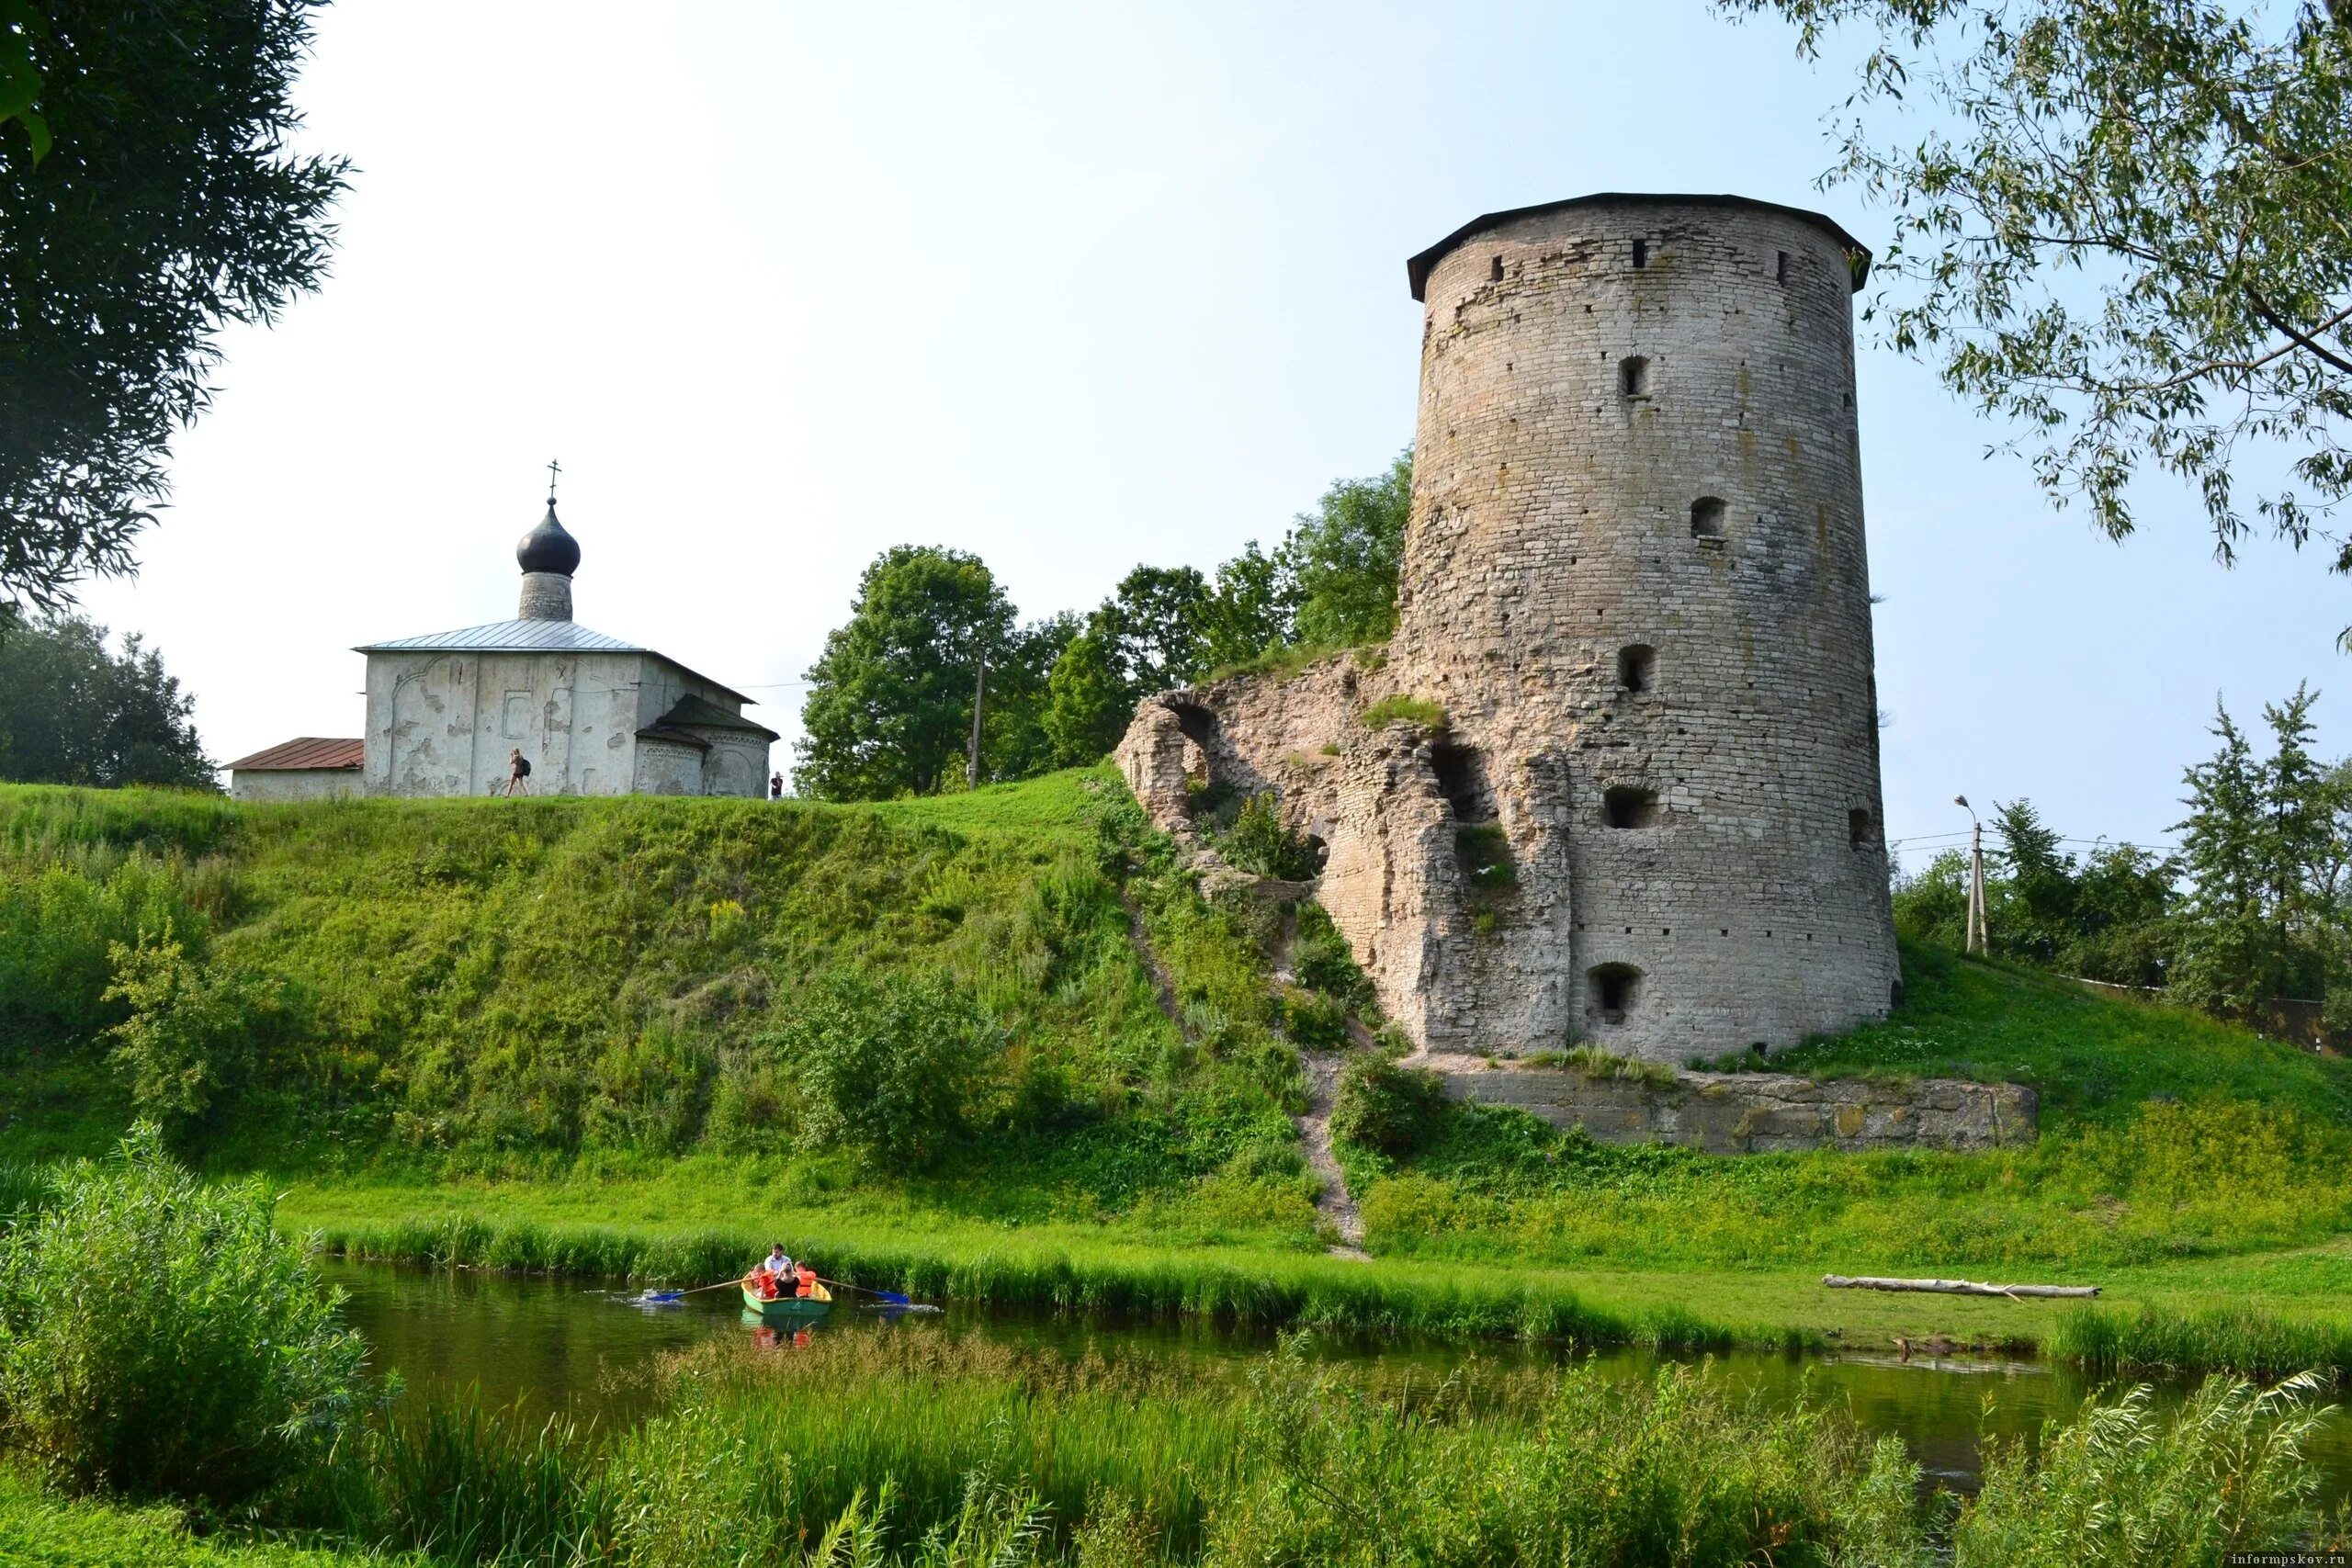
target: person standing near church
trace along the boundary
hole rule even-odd
[[[511,797],[519,791],[527,796],[530,793],[529,779],[531,773],[531,764],[521,753],[518,748],[510,748],[510,774],[503,795]]]
[[[783,796],[784,780],[780,771],[773,773],[769,782],[769,797],[772,802],[780,802]]]

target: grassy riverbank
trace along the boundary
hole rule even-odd
[[[164,1097],[174,1146],[217,1175],[260,1169],[289,1194],[284,1219],[373,1255],[701,1280],[728,1275],[778,1235],[844,1272],[952,1297],[1387,1331],[1555,1336],[1589,1344],[1884,1344],[1895,1337],[2064,1349],[2098,1365],[2274,1363],[2291,1350],[2343,1371],[2352,1261],[2352,1069],[2177,1010],[2114,1001],[2031,973],[1906,949],[1906,1001],[1892,1020],[1786,1057],[1811,1071],[2019,1078],[2042,1095],[2041,1142],[1984,1154],[1717,1156],[1599,1145],[1512,1111],[1446,1109],[1394,1153],[1340,1148],[1375,1262],[1332,1258],[1291,1117],[1306,1104],[1300,1049],[1328,1049],[1367,1015],[1363,980],[1312,917],[1240,897],[1203,900],[1106,769],[928,800],[852,807],[695,800],[358,801],[266,808],[158,794],[0,787],[0,1158],[35,1160],[107,1147],[141,1095]],[[2043,1303],[1825,1292],[1826,1271],[2098,1282],[2109,1290],[2098,1317]],[[934,1093],[923,1034],[935,1023],[957,1039],[953,1093]],[[842,999],[922,1025],[865,1037]]]
[[[728,1277],[775,1239],[847,1280],[941,1299],[1157,1315],[1193,1314],[1252,1324],[1352,1332],[1556,1338],[1597,1347],[1634,1343],[1685,1351],[1743,1347],[1886,1348],[1895,1338],[2080,1357],[2097,1369],[2242,1367],[2280,1373],[2318,1366],[2352,1377],[2352,1243],[2105,1270],[2098,1303],[1824,1290],[1817,1270],[1785,1268],[1685,1269],[1381,1258],[1368,1263],[1290,1248],[1227,1242],[1170,1247],[1087,1225],[1007,1226],[922,1216],[844,1213],[796,1202],[786,1186],[734,1185],[723,1169],[688,1169],[658,1179],[446,1187],[297,1185],[283,1201],[281,1221],[343,1252],[402,1260],[692,1282]]]

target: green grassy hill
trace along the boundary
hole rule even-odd
[[[2250,1302],[2326,1314],[2352,1284],[2352,1068],[2177,1010],[2108,1000],[2042,975],[1906,950],[1907,1003],[1886,1023],[1805,1046],[1773,1064],[1806,1071],[2017,1077],[2042,1094],[2039,1145],[1982,1154],[1711,1156],[1596,1145],[1507,1110],[1446,1109],[1398,1156],[1342,1147],[1382,1289],[1350,1284],[1314,1209],[1291,1116],[1305,1105],[1298,1044],[1329,1041],[1363,983],[1316,925],[1243,898],[1204,903],[1107,768],[930,800],[866,807],[657,799],[324,803],[260,808],[178,795],[0,788],[0,1157],[38,1158],[104,1148],[133,1113],[124,1025],[145,1044],[149,1096],[193,1088],[171,1135],[212,1168],[268,1168],[288,1179],[290,1214],[358,1247],[538,1266],[648,1268],[751,1247],[770,1228],[944,1292],[1405,1320],[1505,1324],[1623,1317],[1876,1334],[1931,1325],[2033,1338],[2051,1314],[1939,1301],[1821,1303],[1821,1271],[2096,1276],[2170,1308]],[[913,976],[934,976],[992,1045],[935,1158],[818,1150],[826,997],[895,998]]]
[[[107,989],[125,947],[171,932],[190,959],[184,988],[223,1015],[215,1102],[174,1128],[175,1143],[215,1165],[446,1176],[541,1173],[586,1162],[605,1169],[697,1151],[782,1158],[794,1149],[807,1111],[790,1048],[795,1012],[820,982],[940,973],[1002,1043],[948,1158],[910,1180],[1007,1214],[1123,1210],[1227,1170],[1281,1227],[1311,1233],[1287,1114],[1300,1080],[1248,910],[1212,910],[1178,877],[1112,773],[1080,772],[968,795],[862,807],[660,799],[324,803],[262,807],[164,794],[0,789],[0,1010],[10,1061],[0,1093],[9,1153],[38,1157],[104,1146],[132,1111],[108,1035],[132,1010]],[[1131,931],[1130,910],[1170,974],[1187,1026],[1170,1021]]]

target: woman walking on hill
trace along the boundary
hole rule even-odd
[[[529,779],[531,773],[531,764],[521,753],[518,747],[510,749],[510,775],[503,795],[511,797],[519,791],[526,795],[530,794]]]

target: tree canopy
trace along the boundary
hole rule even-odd
[[[1344,647],[1385,640],[1395,631],[1399,574],[1411,492],[1412,454],[1408,448],[1380,475],[1333,483],[1314,512],[1299,515],[1287,546],[1295,576],[1297,601],[1294,637],[1313,646]]]
[[[105,786],[141,784],[214,789],[218,784],[191,720],[194,698],[164,669],[160,654],[131,635],[118,656],[107,651],[106,628],[76,616],[25,622],[0,631],[0,780]]]
[[[78,579],[131,570],[132,542],[168,488],[164,465],[171,436],[209,404],[223,323],[267,321],[322,278],[333,234],[325,214],[346,181],[344,160],[294,152],[288,141],[300,123],[289,96],[320,0],[7,0],[0,6],[0,621],[62,607]]]
[[[1808,58],[1842,24],[1875,36],[1834,133],[1839,151],[1824,184],[1850,186],[1889,210],[1893,234],[1878,259],[1879,288],[1867,310],[1898,350],[1935,362],[1951,390],[2018,424],[2037,480],[2059,505],[2079,499],[2099,528],[2119,540],[2134,528],[2133,481],[2144,468],[2172,473],[2198,491],[2225,561],[2252,527],[2241,466],[2256,467],[2251,513],[2300,547],[2352,491],[2352,0],[2234,7],[2196,0],[1715,0],[1729,14],[1775,13],[1796,22]],[[1925,119],[1904,130],[1873,130],[1872,111]],[[2352,571],[2352,538],[2335,536],[2332,569]]]
[[[903,546],[886,553],[865,572],[850,622],[832,633],[810,677],[795,782],[802,793],[831,799],[869,799],[933,792],[962,777],[978,647],[988,648],[989,677],[981,739],[981,779],[1001,780],[1096,761],[1114,746],[1145,695],[1193,683],[1294,643],[1331,649],[1383,639],[1392,633],[1412,466],[1409,449],[1379,476],[1336,482],[1271,553],[1251,540],[1211,577],[1193,567],[1136,566],[1090,615],[1066,612],[1015,627],[1015,612],[982,562],[955,549]]]
[[[2165,854],[2131,844],[2098,843],[2079,858],[2061,849],[2065,840],[2027,800],[1997,806],[1988,826],[1996,847],[1987,856],[1988,936],[1995,953],[2088,978],[2166,990],[2177,998],[2216,1013],[2268,1023],[2278,1001],[2324,1002],[2326,1029],[2338,1039],[2352,1033],[2352,761],[2324,762],[2311,750],[2316,694],[2302,688],[2262,711],[2272,745],[2265,757],[2224,708],[2216,707],[2213,756],[2187,769],[2179,849]],[[1959,852],[1946,852],[1896,886],[1896,928],[1907,937],[1961,947],[1964,940],[1967,863]]]
[[[899,546],[887,551],[865,570],[849,623],[829,634],[821,658],[806,672],[812,684],[803,707],[804,735],[797,743],[796,787],[804,794],[832,800],[879,799],[931,793],[964,764],[980,657],[1011,643],[1015,611],[988,569],[975,555],[942,547]]]

